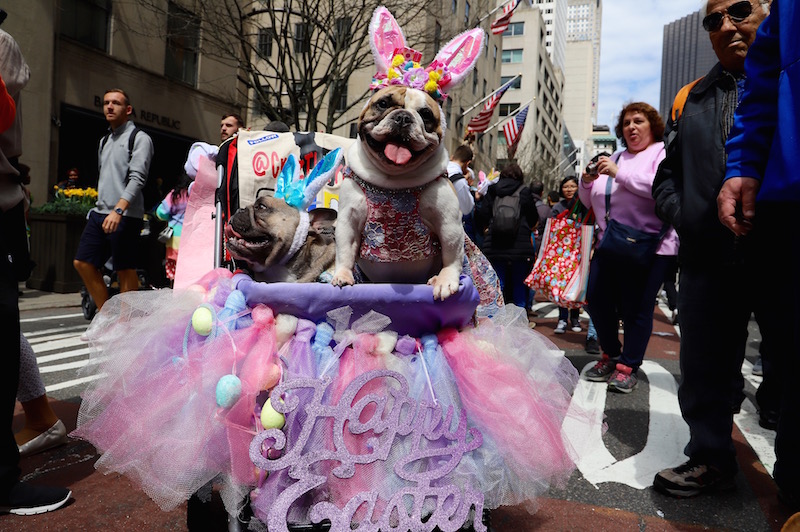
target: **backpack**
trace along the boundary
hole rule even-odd
[[[491,231],[493,236],[516,236],[519,225],[521,208],[520,207],[520,193],[523,185],[520,185],[513,194],[502,197],[496,197],[492,209],[492,219],[490,225]]]

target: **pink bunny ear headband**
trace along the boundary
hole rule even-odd
[[[474,67],[484,45],[485,34],[481,29],[477,28],[459,34],[440,50],[429,66],[423,68],[420,63],[421,53],[408,47],[403,33],[396,20],[385,7],[381,6],[374,11],[369,30],[372,49],[377,69],[370,86],[373,91],[392,85],[399,85],[425,91],[441,104],[447,97],[444,89],[459,84]]]

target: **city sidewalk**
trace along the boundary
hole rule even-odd
[[[81,296],[79,292],[63,294],[51,292],[46,292],[27,288],[24,283],[20,283],[19,288],[21,295],[19,299],[19,307],[21,312],[23,311],[73,307],[80,307],[81,303]]]

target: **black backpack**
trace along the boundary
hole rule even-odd
[[[492,210],[492,219],[490,224],[490,228],[493,236],[498,236],[505,237],[516,236],[518,231],[521,211],[520,204],[520,195],[522,184],[511,195],[495,198]]]

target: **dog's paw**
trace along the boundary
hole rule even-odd
[[[353,275],[352,271],[345,269],[338,269],[331,280],[331,284],[338,287],[353,285],[355,281]]]
[[[428,280],[427,284],[432,286],[434,299],[443,300],[449,297],[458,291],[459,285],[459,280],[457,275],[455,276],[449,274],[444,272],[444,271]]]

